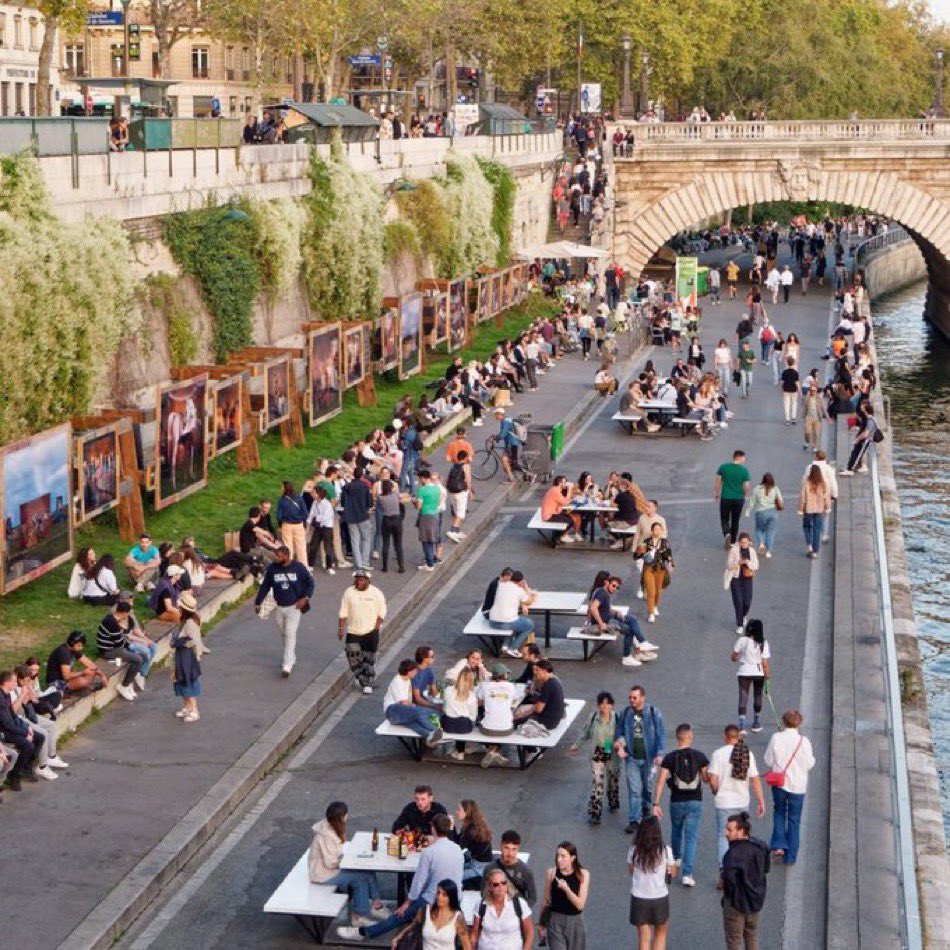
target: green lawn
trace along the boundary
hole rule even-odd
[[[352,441],[374,428],[389,423],[395,402],[405,393],[422,394],[427,381],[442,375],[451,358],[443,354],[429,356],[425,374],[402,382],[386,376],[377,379],[378,407],[359,408],[354,389],[344,395],[344,412],[312,430],[305,425],[305,444],[285,450],[276,431],[260,439],[261,469],[244,475],[237,470],[233,452],[211,462],[207,488],[158,513],[151,508],[151,497],[146,500],[147,524],[157,543],[165,539],[177,542],[185,535],[195,535],[199,547],[213,556],[222,550],[224,531],[238,529],[246,516],[246,509],[263,498],[279,499],[281,481],[287,477],[299,486],[312,472],[315,459],[322,457],[338,457]],[[66,598],[66,588],[72,566],[71,562],[0,599],[0,669],[8,668],[33,653],[43,659],[73,628],[93,632],[104,610]],[[471,346],[461,354],[466,358],[482,358],[492,352],[498,339],[512,336],[541,313],[552,311],[551,303],[539,298],[531,298],[523,305],[509,311],[500,330],[489,322],[480,327]],[[124,582],[121,564],[129,546],[119,539],[113,511],[77,530],[74,547],[93,546],[99,556],[111,552],[119,566],[120,585]]]

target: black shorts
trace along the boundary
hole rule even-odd
[[[630,922],[633,926],[650,925],[659,925],[669,922],[669,900],[668,896],[652,899],[645,899],[631,896],[630,903],[630,912],[629,916]]]

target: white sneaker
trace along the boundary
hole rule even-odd
[[[175,712],[175,717],[182,719],[187,715],[187,711],[184,709],[180,709]]]
[[[335,576],[336,572],[334,568],[328,568],[327,570],[327,574],[331,576]]]
[[[146,687],[145,682],[145,677],[140,673],[136,673],[134,679],[135,686],[141,691],[144,691]]]
[[[655,621],[655,612],[651,612],[647,618],[649,623],[654,623]]]
[[[65,769],[69,768],[69,764],[62,759],[58,755],[49,758],[47,764],[50,767],[56,769]]]
[[[569,532],[565,532],[560,539],[561,543],[565,543],[569,544],[573,543],[577,540],[576,537]]]
[[[766,559],[770,559],[772,558],[772,554],[770,551],[766,551],[765,556]]]
[[[727,429],[729,427],[727,422],[723,422],[719,424],[719,427],[723,429]]]
[[[630,667],[638,667],[642,665],[641,661],[632,655],[621,658],[622,665]]]
[[[358,928],[354,926],[342,926],[337,928],[337,935],[345,940],[361,942],[365,939],[360,933]]]
[[[54,771],[47,766],[46,766],[36,768],[35,773],[37,776],[49,781],[55,781],[58,777]]]
[[[644,599],[644,593],[642,589],[643,588],[638,588],[637,593],[637,599]]]
[[[380,553],[378,552],[372,552],[371,557],[373,559],[379,560],[380,558]]]
[[[654,608],[653,614],[657,617],[660,615],[659,610],[658,608]]]
[[[192,723],[198,721],[200,718],[200,713],[196,712],[188,712],[182,717],[182,721],[186,723]]]
[[[647,652],[655,652],[659,650],[659,646],[654,644],[647,640],[644,640],[639,643],[639,650]]]
[[[459,530],[455,532],[456,536],[461,540],[465,539],[467,536],[465,533],[460,530]]]
[[[368,695],[373,695],[373,686],[367,685],[362,687],[363,694]]]
[[[692,875],[684,875],[682,879],[682,883],[684,887],[694,887],[696,882]]]
[[[658,654],[656,652],[642,651],[643,650],[637,652],[637,657],[641,664],[654,661],[658,658]]]
[[[737,635],[741,636],[744,632],[744,627],[740,625],[741,626],[737,626],[736,631]]]
[[[475,420],[473,423],[473,427],[479,427],[483,426],[483,422],[480,418],[479,420]]]
[[[617,540],[610,544],[610,550],[620,550],[624,547],[624,540]]]
[[[516,650],[510,647],[506,646],[501,649],[505,654],[513,658],[520,658],[520,653]]]
[[[347,568],[352,566],[352,562],[345,559],[340,561],[338,565],[341,568]]]
[[[457,750],[451,750],[449,753],[449,757],[456,761],[465,761],[465,753]]]
[[[116,688],[117,693],[125,699],[130,702],[135,699],[136,695],[132,687],[119,684]]]
[[[434,567],[426,564],[418,565],[418,570],[428,572],[434,572]]]

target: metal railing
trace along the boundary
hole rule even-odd
[[[907,241],[912,239],[906,229],[898,225],[889,225],[887,232],[878,234],[863,241],[855,247],[853,251],[854,269],[857,270],[864,266],[867,257],[872,253],[882,248]]]
[[[901,702],[901,687],[891,599],[889,571],[886,549],[883,508],[876,453],[873,449],[869,452],[875,528],[875,539],[881,596],[882,644],[887,720],[887,734],[892,767],[889,771],[894,819],[894,834],[899,893],[899,913],[903,948],[907,950],[922,950],[923,945],[920,903],[916,875],[916,866],[907,753]]]

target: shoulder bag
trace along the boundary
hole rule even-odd
[[[423,940],[422,933],[423,925],[417,921],[412,924],[393,944],[394,950],[423,950]]]
[[[764,777],[767,784],[774,788],[782,788],[784,787],[787,770],[789,768],[797,754],[802,744],[804,737],[800,737],[799,741],[795,749],[783,768],[779,770],[772,769],[767,772]]]

